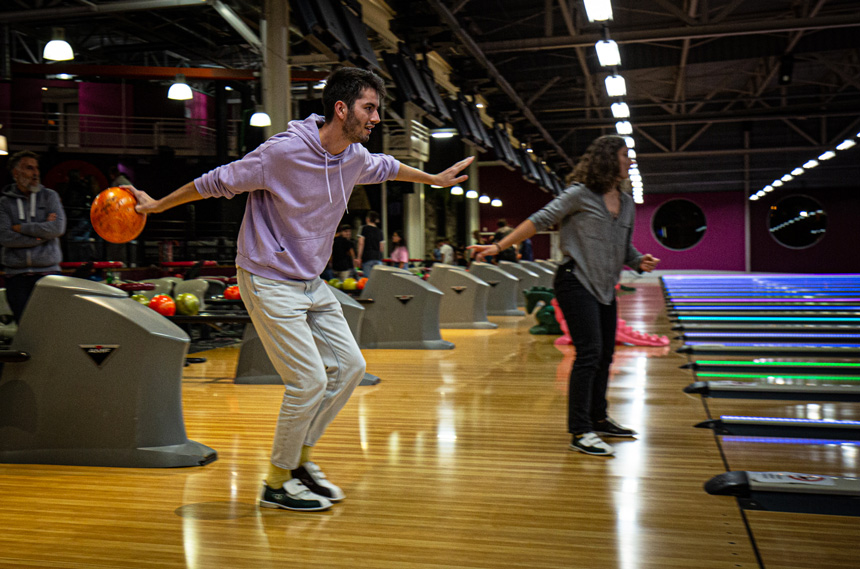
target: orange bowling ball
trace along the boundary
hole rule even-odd
[[[137,200],[131,192],[125,189],[117,187],[111,187],[101,192],[92,203],[90,216],[92,225],[99,236],[112,243],[123,243],[133,240],[142,232],[146,222],[146,215],[137,213],[134,208],[137,204]]]

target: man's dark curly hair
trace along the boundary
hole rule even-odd
[[[343,101],[351,112],[354,103],[362,94],[365,89],[370,88],[377,92],[381,105],[385,95],[385,88],[383,80],[371,71],[352,67],[342,67],[333,72],[328,78],[323,93],[324,116],[327,123],[333,120],[336,101]]]
[[[618,183],[620,166],[617,154],[619,149],[626,146],[626,142],[623,137],[616,135],[606,135],[598,138],[592,142],[580,159],[572,172],[568,176],[566,182],[569,184],[575,182],[581,183],[597,194],[606,194]]]

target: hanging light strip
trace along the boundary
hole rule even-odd
[[[812,169],[837,156],[837,151],[845,151],[857,146],[856,138],[860,138],[860,131],[853,138],[849,138],[836,145],[834,150],[828,150],[821,154],[815,159],[810,159],[799,167],[794,168],[788,173],[773,181],[755,193],[749,196],[749,201],[756,201],[775,189],[783,186],[787,183],[796,179]]]

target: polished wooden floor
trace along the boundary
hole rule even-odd
[[[203,467],[176,469],[126,469],[33,465],[0,465],[0,567],[362,568],[418,569],[441,568],[680,568],[857,568],[860,525],[857,519],[808,515],[748,513],[749,533],[734,499],[706,495],[701,484],[725,470],[714,434],[691,426],[707,417],[702,401],[680,391],[692,378],[673,348],[618,348],[609,394],[612,415],[642,433],[638,440],[617,441],[615,458],[590,457],[570,451],[565,427],[567,375],[574,356],[570,347],[554,347],[552,337],[528,334],[534,318],[493,318],[501,327],[491,331],[443,330],[443,338],[457,344],[452,351],[366,350],[369,371],[383,378],[379,385],[359,388],[316,449],[314,458],[347,494],[347,499],[325,513],[300,513],[257,509],[256,496],[264,473],[282,387],[232,384],[238,348],[222,348],[204,353],[209,362],[186,368],[183,387],[187,436],[218,450],[218,461]],[[808,445],[721,441],[732,470],[784,470],[858,476],[857,445]],[[671,335],[657,284],[639,281],[636,293],[620,298],[622,314],[635,329]],[[720,401],[710,412],[860,418],[857,406]]]

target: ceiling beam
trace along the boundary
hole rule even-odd
[[[573,168],[574,162],[554,139],[541,123],[516,91],[486,56],[475,41],[471,37],[459,24],[455,17],[440,0],[427,0],[449,28],[453,31],[460,41],[471,54],[482,66],[486,68],[490,75],[500,87],[516,105],[520,111],[539,132],[546,143],[553,147],[564,160]]]
[[[612,39],[620,44],[695,39],[790,32],[799,32],[860,26],[860,12],[856,13],[830,16],[797,18],[780,20],[773,17],[764,17],[751,21],[673,28],[630,30],[613,28]],[[592,46],[603,38],[601,33],[588,33],[576,37],[564,36],[547,38],[539,37],[517,40],[506,40],[478,43],[483,53],[489,54],[511,51],[540,51]]]
[[[183,74],[188,79],[250,81],[260,80],[259,71],[217,68],[165,67],[112,65],[88,65],[59,63],[51,64],[27,64],[13,63],[11,67],[13,75],[52,75],[64,73],[81,77],[93,77],[97,76],[118,78],[154,80],[165,79],[172,79],[178,74]],[[292,70],[291,77],[292,82],[315,82],[327,77],[329,72],[320,72]]]
[[[43,9],[35,9],[7,12],[0,12],[0,23],[46,21],[55,22],[63,19],[94,15],[182,7],[198,7],[207,5],[206,0],[126,0],[101,4],[89,3],[85,6]]]

